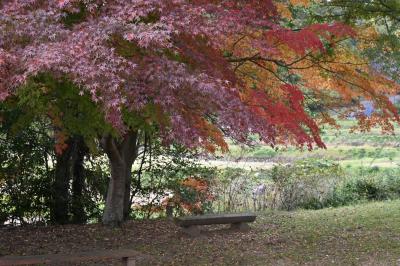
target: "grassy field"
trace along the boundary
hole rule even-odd
[[[250,166],[254,165],[257,168],[263,168],[262,163],[267,163],[264,168],[270,168],[272,163],[289,163],[299,159],[316,158],[322,158],[335,161],[339,163],[346,168],[373,167],[391,168],[400,166],[400,127],[395,127],[395,134],[383,134],[379,128],[374,128],[370,132],[356,133],[350,133],[350,129],[355,123],[355,121],[348,120],[344,121],[339,121],[340,129],[328,128],[322,130],[322,137],[328,149],[301,150],[291,147],[281,147],[276,149],[260,144],[250,148],[248,147],[244,148],[234,144],[230,143],[230,152],[220,157],[225,163],[212,162],[212,165],[233,167],[236,166],[229,161],[237,161],[246,162]]]
[[[311,211],[298,210],[294,212],[272,211],[260,213],[251,230],[247,232],[232,231],[220,226],[203,226],[204,231],[200,237],[192,238],[185,235],[170,221],[164,219],[148,221],[131,221],[119,228],[113,229],[96,224],[88,225],[72,225],[45,227],[26,227],[1,229],[0,254],[22,254],[71,253],[99,249],[131,248],[153,255],[155,262],[142,264],[145,265],[169,265],[400,265],[400,201],[388,201],[386,202],[375,202],[352,206]],[[103,261],[101,265],[109,265],[112,263]]]

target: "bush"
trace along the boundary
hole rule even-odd
[[[282,165],[274,167],[270,172],[274,186],[275,195],[274,196],[274,206],[280,209],[291,210],[297,208],[305,208],[318,209],[324,207],[324,203],[331,197],[337,184],[343,176],[343,172],[339,165],[331,161],[314,159],[307,159],[309,160],[298,161],[292,165],[282,166]]]
[[[374,200],[383,200],[400,198],[400,178],[398,169],[387,169],[381,170],[377,168],[372,168],[367,171],[364,169],[360,169],[342,181],[335,189],[331,198],[328,198],[324,204],[327,208],[328,206],[335,207],[363,201]]]
[[[133,210],[131,214],[132,218],[156,218],[166,215],[197,214],[209,211],[211,204],[211,195],[209,190],[209,186],[216,174],[216,169],[204,166],[197,162],[198,154],[179,145],[163,146],[157,139],[153,139],[148,152],[141,155],[137,160],[134,170],[132,183],[133,199]],[[167,213],[167,207],[173,207],[172,213]]]
[[[362,168],[347,174],[336,164],[332,162],[324,160],[307,160],[296,162],[295,164],[287,166],[277,166],[271,172],[272,179],[275,187],[277,203],[277,208],[291,210],[296,208],[315,209],[319,209],[327,207],[335,207],[364,201],[396,199],[400,197],[400,169],[381,169],[377,167],[372,167],[368,169]]]
[[[268,170],[247,171],[242,169],[234,169],[230,168],[223,170],[221,175],[216,179],[212,185],[218,197],[214,204],[214,210],[223,211],[246,211],[252,209],[256,210],[260,209],[252,196],[252,190],[261,184],[265,185],[265,193],[260,200],[263,208],[267,207],[275,209],[292,210],[297,208],[312,209],[319,209],[329,207],[335,207],[373,200],[400,199],[400,169],[388,169],[376,167],[367,168],[357,168],[342,169],[337,163],[328,160],[308,159],[306,160],[298,161],[290,165],[280,165]]]
[[[52,169],[49,166],[49,156],[47,156],[47,150],[51,150],[53,144],[49,138],[44,134],[37,133],[43,128],[42,124],[38,123],[17,134],[12,132],[11,125],[5,121],[0,124],[0,226],[4,223],[11,224],[38,223],[46,223],[49,219],[49,210],[50,206]]]
[[[242,169],[236,168],[226,168],[219,173],[218,178],[214,181],[213,186],[214,193],[217,197],[215,203],[214,210],[218,212],[225,212],[246,211],[252,204],[247,202],[251,197],[251,191],[253,186],[251,175],[251,171],[247,171]]]

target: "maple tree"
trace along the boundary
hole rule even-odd
[[[384,73],[392,79],[398,82],[400,80],[398,74],[399,70],[398,66],[400,61],[400,45],[399,41],[400,27],[400,2],[395,0],[377,1],[372,0],[364,1],[335,0],[324,4],[327,16],[333,16],[357,27],[362,29],[363,33],[362,39],[365,44],[363,48],[364,53],[373,63],[373,67]]]
[[[57,1],[19,0],[1,1],[0,18],[0,100],[5,100],[12,95],[17,95],[20,87],[28,82],[30,78],[45,73],[56,79],[68,79],[78,87],[81,95],[88,94],[112,129],[98,129],[99,141],[110,160],[111,176],[103,218],[105,224],[118,224],[128,215],[132,164],[138,155],[139,141],[143,132],[156,128],[159,136],[166,145],[175,141],[190,148],[202,148],[212,153],[218,148],[224,151],[228,149],[225,136],[245,144],[251,135],[257,134],[262,141],[270,145],[289,143],[310,148],[314,145],[325,147],[319,136],[318,124],[304,110],[304,89],[311,89],[318,98],[330,94],[336,103],[344,99],[349,101],[361,96],[374,100],[379,110],[373,121],[381,123],[389,129],[391,119],[398,119],[397,113],[386,97],[387,87],[394,84],[371,71],[366,63],[355,64],[340,61],[353,54],[346,43],[347,39],[356,37],[354,29],[341,23],[309,24],[295,30],[282,23],[282,13],[272,0],[191,0],[111,0],[61,0]],[[372,120],[360,116],[360,120],[370,127]],[[59,142],[61,152],[65,148],[62,137]],[[333,122],[329,117],[325,122]]]
[[[256,82],[263,82],[265,86],[276,88],[283,82],[295,83],[302,90],[307,104],[314,105],[323,105],[323,107],[315,118],[318,123],[327,123],[337,126],[331,114],[333,110],[344,118],[351,114],[357,116],[360,124],[353,129],[368,130],[372,127],[379,124],[385,132],[393,130],[391,123],[392,118],[397,116],[397,111],[388,101],[387,95],[393,95],[397,93],[399,88],[398,84],[384,75],[363,51],[377,43],[377,32],[374,28],[359,21],[352,25],[352,33],[348,32],[348,35],[343,35],[343,23],[347,21],[331,23],[337,14],[337,10],[331,10],[329,7],[340,1],[331,1],[327,4],[322,1],[292,1],[277,1],[278,10],[283,18],[281,23],[292,29],[288,35],[280,37],[287,40],[292,38],[288,45],[281,41],[276,48],[281,54],[261,57],[251,50],[253,40],[246,36],[247,42],[242,40],[243,50],[247,53],[246,62],[241,61],[239,66],[244,74],[252,73],[259,78]],[[322,34],[325,53],[313,53],[302,47],[308,47],[298,40],[302,36],[307,37],[306,42],[313,42],[313,36],[307,36],[309,32],[320,30],[324,31],[324,27],[331,27],[325,32],[330,32],[331,36]],[[362,111],[361,100],[372,100],[377,109],[382,109],[382,112],[376,112],[370,117],[365,116]],[[260,63],[266,71],[260,72]],[[317,46],[320,40],[316,38],[314,42]],[[355,20],[360,17],[348,11],[353,15]],[[382,45],[386,50],[388,45]],[[281,95],[279,91],[273,94]],[[376,51],[383,51],[382,47]],[[386,61],[391,62],[393,58]]]

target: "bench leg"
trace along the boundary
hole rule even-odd
[[[136,266],[136,260],[133,258],[125,257],[123,258],[122,259],[122,265],[127,266]]]
[[[183,232],[193,237],[199,236],[200,235],[200,231],[198,227],[196,226],[189,226],[187,227],[183,227]]]
[[[235,223],[231,224],[231,229],[243,231],[246,231],[250,229],[249,225],[246,223]]]

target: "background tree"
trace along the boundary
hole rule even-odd
[[[46,75],[40,75],[27,82],[25,86],[21,87],[18,94],[8,98],[4,103],[0,115],[4,117],[2,134],[5,142],[13,143],[23,136],[33,132],[29,138],[36,145],[41,147],[43,151],[30,166],[20,165],[21,170],[29,172],[29,167],[37,167],[46,169],[45,180],[50,183],[48,189],[50,193],[48,200],[51,206],[50,216],[53,223],[67,223],[73,221],[82,223],[86,221],[86,216],[83,205],[85,201],[83,197],[85,186],[85,177],[84,162],[89,155],[88,144],[95,150],[94,137],[90,138],[90,128],[96,134],[100,126],[104,124],[101,119],[96,121],[101,115],[94,109],[95,105],[91,103],[88,97],[79,96],[75,87],[70,83],[61,80],[57,81]],[[4,151],[30,157],[28,148],[14,150],[12,146],[4,145]],[[4,160],[4,168],[15,168],[8,160]],[[91,126],[81,127],[81,123],[87,123]],[[87,142],[83,139],[82,135],[87,136]]]

